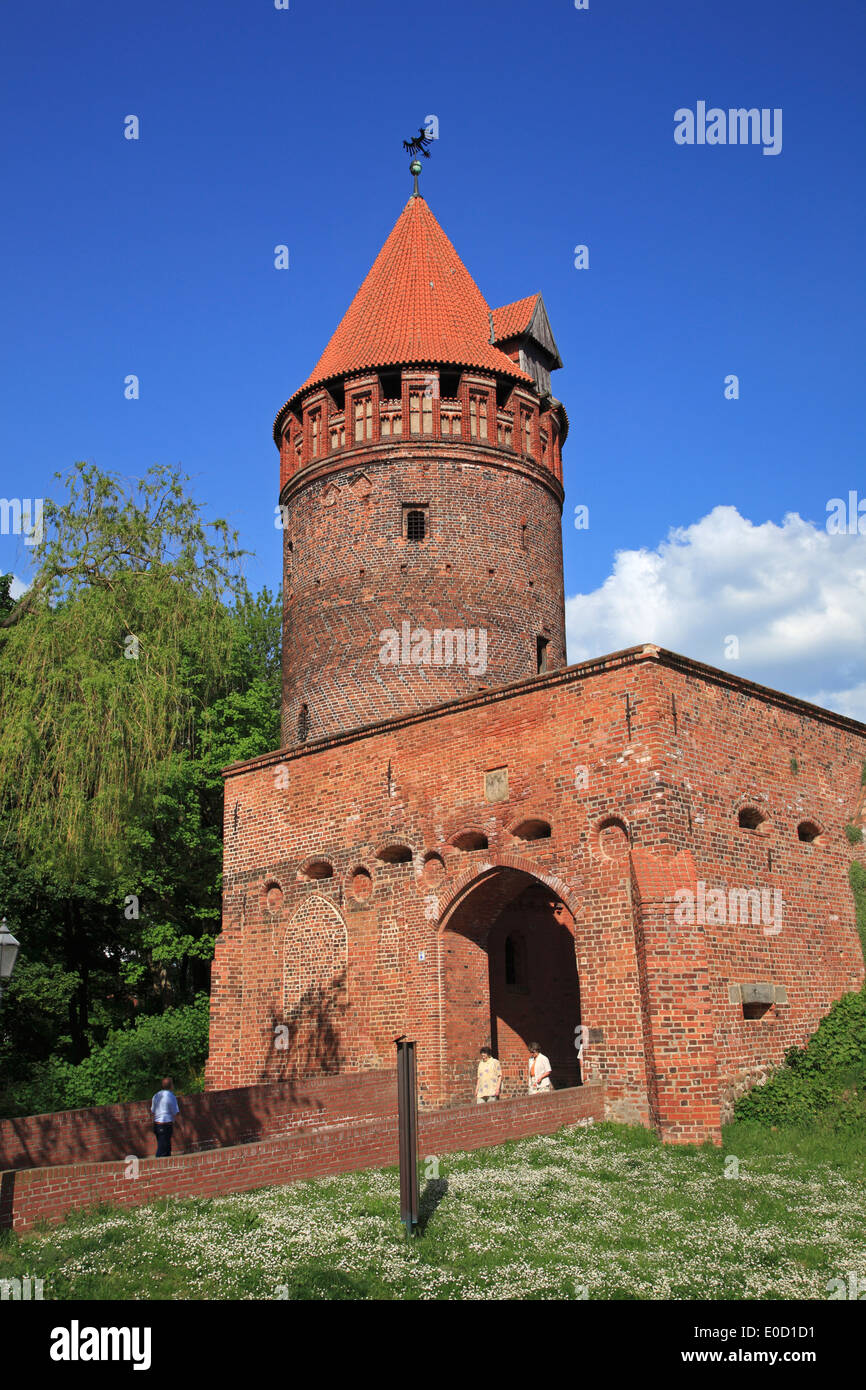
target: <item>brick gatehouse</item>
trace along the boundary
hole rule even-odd
[[[602,1081],[608,1115],[656,1126],[668,1141],[715,1139],[733,1097],[794,1044],[802,1044],[835,999],[862,984],[864,970],[847,870],[865,849],[846,838],[845,825],[862,823],[866,726],[649,644],[566,666],[561,524],[566,411],[550,390],[560,358],[540,294],[491,310],[420,194],[407,204],[316,368],[275,417],[284,557],[283,748],[226,770],[224,916],[213,972],[209,1089],[393,1067],[395,1036],[417,1040],[422,1104],[430,1109],[471,1098],[479,1045],[493,1043],[511,1093],[523,1090],[528,1042],[538,1039],[560,1086]]]

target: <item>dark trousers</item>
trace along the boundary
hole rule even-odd
[[[157,1139],[157,1146],[156,1157],[171,1156],[171,1142],[173,1126],[172,1122],[165,1123],[154,1123],[153,1129]]]

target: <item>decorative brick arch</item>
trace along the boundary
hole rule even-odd
[[[510,843],[519,845],[524,842],[522,837],[516,835],[515,831],[522,825],[532,822],[543,823],[551,827],[551,838],[555,832],[555,824],[554,819],[550,811],[539,810],[533,807],[528,807],[522,809],[511,816],[505,828]]]
[[[438,900],[440,934],[448,928],[448,923],[458,908],[473,889],[502,869],[510,868],[520,871],[544,884],[560,897],[576,920],[583,915],[583,903],[578,891],[579,885],[570,886],[562,878],[547,871],[537,864],[531,856],[514,851],[505,851],[488,857],[483,864],[471,864],[457,876],[447,887],[447,894],[440,894]]]
[[[339,1070],[343,1057],[341,1026],[348,1007],[348,935],[345,920],[332,902],[315,892],[295,908],[285,928],[277,1009],[281,1020],[288,1028],[286,1052],[290,1070],[298,1076]]]
[[[775,828],[777,820],[772,808],[767,794],[753,791],[744,793],[736,798],[730,805],[730,818],[735,824],[741,810],[754,808],[764,816],[769,824]]]
[[[478,821],[467,822],[462,821],[454,825],[444,841],[445,848],[452,851],[457,855],[467,852],[455,843],[456,840],[469,835],[477,835],[490,842],[491,836],[491,829]]]

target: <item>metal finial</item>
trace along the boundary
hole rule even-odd
[[[418,178],[423,169],[420,161],[416,159],[410,163],[410,173],[412,173],[414,177],[414,185],[413,196],[420,196],[419,193]]]

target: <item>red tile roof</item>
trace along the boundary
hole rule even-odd
[[[534,314],[540,295],[534,294],[520,300],[493,310],[494,338],[498,342],[523,334],[528,328]]]
[[[489,306],[422,196],[411,196],[310,377],[278,413],[278,423],[293,400],[314,385],[363,370],[403,364],[449,364],[500,373],[521,380],[532,380],[509,358],[490,342],[491,331]]]

